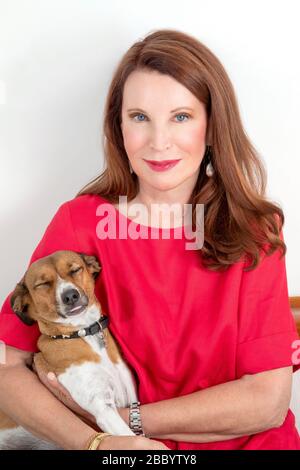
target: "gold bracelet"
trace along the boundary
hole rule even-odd
[[[93,434],[92,435],[88,440],[84,447],[85,450],[89,450],[88,449],[90,445],[94,439],[99,433],[100,432],[97,432]]]
[[[97,450],[97,449],[99,445],[105,437],[110,436],[112,435],[108,433],[104,433],[100,432],[102,433],[97,433],[92,436],[88,442],[87,446],[86,447],[87,450]]]

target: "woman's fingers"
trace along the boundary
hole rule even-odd
[[[48,386],[48,381],[46,373],[42,370],[38,368],[35,368],[35,372],[39,378],[42,383],[47,386]]]
[[[56,376],[54,372],[48,372],[47,376],[48,380],[50,380],[52,384],[53,385],[57,385],[58,383],[57,377]]]
[[[47,377],[48,382],[51,388],[56,390],[62,398],[63,398],[69,401],[73,401],[73,400],[70,394],[66,388],[62,385],[61,385],[56,376],[54,372],[48,372]]]
[[[69,395],[67,390],[60,384],[54,372],[48,372],[47,377],[48,382],[51,388],[57,389],[59,392],[66,396],[68,396]]]

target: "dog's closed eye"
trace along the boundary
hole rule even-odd
[[[35,285],[34,288],[47,287],[49,287],[51,284],[51,282],[47,281],[46,282],[40,283]]]
[[[82,271],[84,269],[81,267],[77,267],[79,268],[76,268],[70,271],[70,274],[73,275],[78,273]]]

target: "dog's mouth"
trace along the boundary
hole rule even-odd
[[[77,315],[83,313],[87,306],[87,304],[83,304],[72,308],[73,309],[68,310],[65,312],[67,316],[72,316]]]
[[[66,308],[58,314],[62,317],[65,318],[67,318],[72,316],[76,316],[81,314],[85,311],[88,306],[88,299],[84,296],[78,303],[70,307]]]

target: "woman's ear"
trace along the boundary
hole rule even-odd
[[[100,265],[98,260],[96,256],[91,255],[87,255],[83,253],[79,253],[79,254],[82,258],[84,261],[86,265],[88,270],[93,277],[95,280],[102,268]]]
[[[30,317],[29,310],[31,301],[31,297],[25,283],[25,275],[20,282],[16,286],[14,290],[10,299],[10,303],[11,307],[16,314],[20,318],[22,322],[29,326],[33,325],[36,322]]]

